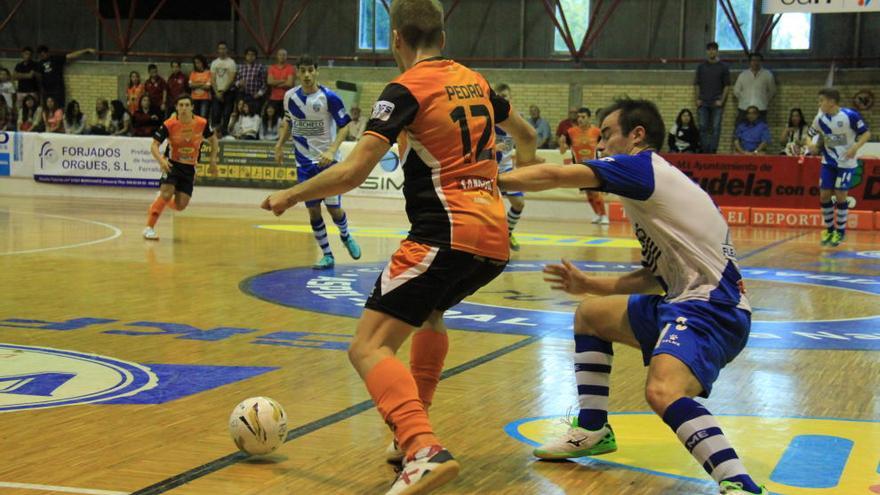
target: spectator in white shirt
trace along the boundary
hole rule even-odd
[[[212,101],[213,105],[211,113],[212,128],[225,129],[235,104],[235,89],[233,85],[236,78],[236,72],[237,66],[234,60],[228,56],[228,47],[226,42],[222,41],[217,44],[217,58],[213,60],[210,66],[211,86],[214,92]]]
[[[349,131],[345,141],[356,141],[360,139],[365,129],[367,119],[361,117],[361,110],[358,106],[351,107],[350,113],[351,121],[349,125]]]
[[[253,111],[251,103],[242,99],[236,104],[237,110],[230,118],[229,127],[230,134],[237,139],[248,140],[258,140],[262,122],[259,114]]]
[[[738,101],[738,110],[737,123],[742,122],[746,117],[747,109],[753,106],[758,108],[761,120],[766,122],[767,110],[770,102],[776,94],[776,85],[773,73],[762,67],[763,56],[757,52],[750,54],[749,61],[750,67],[739,75],[734,86],[734,93]]]

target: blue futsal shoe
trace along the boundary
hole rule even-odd
[[[347,237],[349,238],[343,240],[343,243],[347,249],[351,257],[355,260],[361,259],[361,248],[357,243],[352,236]]]
[[[324,255],[318,262],[314,264],[312,268],[316,270],[325,270],[333,268],[335,264],[335,258],[331,255]]]

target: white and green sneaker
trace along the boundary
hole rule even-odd
[[[319,261],[312,266],[313,269],[318,270],[324,270],[333,268],[335,265],[335,260],[333,256],[329,255],[324,255]]]
[[[758,494],[744,490],[741,483],[737,482],[722,481],[720,484],[720,495],[769,495],[769,491],[763,486],[761,486],[762,491]]]
[[[826,230],[821,233],[821,239],[820,243],[822,246],[826,246],[830,244],[831,242],[832,237],[832,233],[833,232]]]
[[[575,418],[566,432],[557,438],[546,443],[533,450],[533,455],[542,459],[556,460],[599,455],[615,452],[617,448],[615,435],[609,424],[605,424],[600,430],[592,431],[579,427]]]

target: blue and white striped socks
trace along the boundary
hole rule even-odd
[[[834,203],[831,201],[820,203],[824,223],[829,232],[834,229]]]
[[[848,216],[848,205],[847,201],[845,201],[836,203],[837,210],[836,215],[836,220],[837,230],[843,235],[846,229]]]
[[[342,216],[338,221],[334,218],[334,223],[338,228],[340,232],[340,236],[343,241],[346,241],[349,237],[348,225],[347,220],[347,216],[344,212]]]
[[[327,231],[323,219],[311,220],[311,225],[313,232],[315,238],[323,252],[323,255],[332,256],[332,252],[329,244]]]
[[[507,218],[509,230],[509,235],[512,233],[521,217],[522,211],[516,209],[511,206],[508,210],[507,214]]]
[[[611,343],[592,336],[582,335],[574,335],[575,351],[574,360],[579,402],[578,427],[593,431],[599,430],[608,422],[609,386],[613,352]]]
[[[753,493],[760,494],[762,490],[748,474],[743,464],[726,438],[716,420],[707,409],[692,399],[683,397],[671,404],[663,415],[664,422],[675,432],[679,439],[710,476],[719,484],[723,481],[737,482],[742,484],[743,489]]]

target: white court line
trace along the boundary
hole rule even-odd
[[[114,232],[111,236],[96,240],[86,242],[60,246],[19,251],[4,252],[0,253],[0,256],[18,254],[26,254],[82,247],[109,241],[120,237],[122,233],[120,229],[112,225],[97,221],[63,216],[32,212],[26,212],[8,211],[9,213],[38,215],[53,218],[76,221],[97,225],[108,228]]]
[[[0,488],[14,488],[34,490],[58,492],[92,495],[128,495],[128,492],[102,490],[46,485],[9,482],[0,482]]]

